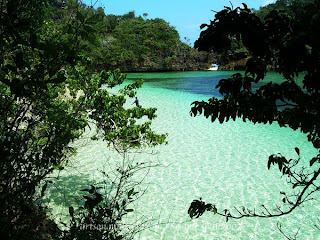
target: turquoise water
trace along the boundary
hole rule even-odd
[[[128,221],[141,218],[150,220],[150,228],[138,234],[136,239],[193,239],[197,240],[224,239],[284,239],[276,226],[278,220],[289,235],[299,229],[300,239],[320,239],[320,231],[313,226],[320,212],[320,208],[316,201],[309,202],[288,216],[270,219],[253,219],[231,220],[227,223],[224,218],[207,213],[198,219],[189,220],[187,210],[193,200],[202,197],[204,201],[212,203],[221,209],[245,206],[258,209],[261,204],[272,208],[283,199],[278,192],[288,190],[287,184],[276,168],[267,171],[267,160],[270,154],[281,152],[285,156],[291,158],[297,157],[293,147],[299,147],[303,157],[307,160],[317,153],[301,132],[285,128],[280,128],[277,124],[267,125],[244,123],[240,120],[232,121],[223,124],[213,123],[203,117],[190,117],[190,104],[197,100],[206,100],[212,96],[220,96],[214,87],[219,80],[232,74],[232,72],[209,72],[202,72],[128,74],[128,81],[144,77],[145,83],[138,93],[138,97],[143,107],[158,107],[157,118],[153,123],[153,128],[160,133],[168,133],[168,144],[156,148],[157,154],[144,153],[132,154],[135,159],[161,165],[151,169],[141,186],[147,190],[134,205],[135,213],[128,217]],[[59,188],[65,190],[65,194],[53,189],[49,195],[54,214],[63,217],[66,208],[62,204],[67,205],[75,201],[74,195],[78,194],[76,188],[81,189],[77,184],[86,181],[97,181],[97,170],[108,169],[113,162],[121,161],[121,157],[112,149],[108,149],[103,142],[88,142],[80,146],[78,154],[71,163],[67,172],[62,172]],[[279,81],[279,74],[271,74],[266,77],[271,81]]]

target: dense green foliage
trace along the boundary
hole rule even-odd
[[[167,136],[154,133],[150,127],[151,120],[156,117],[154,108],[146,109],[141,107],[125,108],[126,100],[135,96],[137,88],[141,87],[142,81],[125,87],[117,94],[108,92],[111,88],[124,82],[125,76],[117,70],[108,72],[92,73],[90,70],[91,60],[84,49],[96,44],[96,36],[100,33],[95,29],[99,24],[98,17],[91,14],[91,8],[87,8],[76,1],[68,1],[68,15],[61,9],[53,8],[48,2],[41,0],[2,0],[0,4],[0,95],[0,202],[2,207],[0,211],[0,239],[48,239],[59,232],[56,227],[46,228],[51,223],[37,204],[45,193],[46,187],[52,182],[47,180],[48,175],[56,170],[62,170],[76,150],[69,144],[80,138],[89,125],[96,125],[99,138],[117,147],[119,151],[125,152],[129,149],[162,144]],[[121,233],[104,234],[107,239],[120,239]],[[115,225],[122,217],[118,217],[111,222]],[[42,183],[43,187],[41,191],[36,190]],[[95,219],[103,224],[104,219]],[[146,119],[142,123],[137,119]],[[119,195],[117,201],[123,197]],[[87,207],[84,211],[90,211]]]
[[[79,48],[82,52],[91,57],[91,69],[96,70],[110,69],[113,70],[119,68],[123,71],[159,71],[182,70],[188,70],[207,69],[209,61],[207,53],[200,53],[181,41],[177,30],[164,20],[159,18],[153,19],[147,19],[147,13],[143,16],[136,16],[134,11],[121,15],[105,14],[102,8],[91,8],[85,5],[81,5],[80,12],[89,18],[83,19],[84,31],[80,34],[87,34],[87,39],[91,35],[87,33],[93,30],[96,32],[96,36],[89,41],[80,41],[81,48]],[[62,22],[67,21],[72,10],[73,1],[67,1],[64,8],[54,7],[54,19]],[[57,4],[52,5],[57,6]]]
[[[142,17],[134,17],[129,19],[119,21],[117,25],[110,36],[108,36],[108,41],[104,42],[102,48],[97,48],[96,51],[101,51],[97,55],[101,61],[105,63],[110,68],[121,67],[119,68],[133,70],[141,66],[145,66],[150,68],[155,67],[160,63],[164,61],[167,57],[175,56],[177,47],[182,44],[179,39],[179,35],[177,31],[166,22],[161,19],[144,20]]]
[[[293,19],[299,20],[300,16],[302,19],[305,12],[305,7],[309,5],[309,6],[313,4],[314,0],[278,0],[276,2],[265,6],[260,8],[259,11],[254,11],[259,18],[263,20],[272,10],[276,10],[276,11],[284,13],[288,16]]]
[[[203,30],[197,42],[197,46],[202,49],[220,52],[226,51],[231,48],[233,38],[240,40],[250,53],[250,58],[246,65],[246,71],[244,75],[237,73],[230,78],[221,80],[216,87],[223,96],[222,100],[212,97],[208,102],[194,102],[191,112],[193,116],[202,114],[213,121],[217,120],[221,123],[238,118],[255,123],[271,123],[276,122],[282,127],[289,127],[303,132],[316,149],[320,149],[320,63],[319,59],[320,53],[320,1],[316,0],[309,4],[309,0],[304,2],[292,1],[286,1],[288,7],[287,12],[272,10],[262,19],[246,7],[233,9],[227,8],[216,14],[214,20],[209,24],[203,25]],[[206,211],[212,211],[227,218],[260,217],[270,217],[288,214],[308,200],[320,189],[318,178],[320,171],[320,154],[309,160],[309,166],[300,162],[300,151],[296,147],[297,159],[288,159],[280,154],[274,154],[269,157],[267,167],[274,165],[278,166],[282,175],[287,178],[292,187],[292,191],[279,193],[283,196],[283,202],[273,210],[262,207],[259,212],[257,208],[251,210],[247,208],[237,209],[233,212],[229,210],[222,211],[211,204],[206,204],[201,200],[195,200],[191,205],[189,211],[190,217],[198,217]],[[261,84],[255,92],[251,87],[265,78],[269,64],[274,64],[275,70],[283,76],[283,82],[279,84],[271,82]],[[299,74],[304,79],[301,83],[295,79]]]

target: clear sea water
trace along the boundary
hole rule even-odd
[[[202,116],[190,117],[190,104],[197,100],[206,100],[212,96],[220,97],[215,87],[219,80],[232,74],[234,72],[204,71],[202,72],[143,73],[128,74],[128,81],[141,78],[145,79],[145,83],[138,93],[140,104],[144,107],[156,107],[158,117],[153,123],[153,128],[159,133],[168,133],[168,144],[156,148],[157,154],[142,153],[132,156],[139,161],[147,161],[161,166],[151,168],[142,185],[147,191],[134,205],[135,213],[130,217],[133,219],[142,217],[150,220],[151,227],[137,235],[135,239],[174,239],[178,240],[192,239],[196,240],[227,239],[284,239],[276,226],[277,222],[281,223],[284,231],[288,234],[293,234],[299,229],[298,239],[320,239],[320,231],[314,227],[314,223],[319,223],[318,219],[320,207],[317,201],[310,201],[289,215],[278,218],[266,219],[256,218],[225,221],[225,218],[206,213],[198,219],[190,220],[187,211],[192,200],[201,198],[205,201],[212,203],[221,209],[245,206],[258,209],[263,204],[271,209],[283,199],[279,191],[286,191],[290,189],[276,167],[267,171],[267,160],[270,155],[279,152],[289,158],[296,158],[294,147],[299,147],[301,154],[306,162],[317,153],[303,133],[286,128],[280,128],[277,124],[267,125],[254,124],[238,120],[225,123],[211,122]],[[109,164],[119,161],[120,156],[102,142],[89,142],[79,148],[77,156],[71,161],[68,172],[63,170],[56,188],[52,188],[48,195],[52,212],[57,219],[65,214],[67,205],[77,202],[75,196],[80,196],[85,182],[98,181],[98,170],[109,168]],[[281,81],[281,77],[274,73],[267,75],[266,81]]]

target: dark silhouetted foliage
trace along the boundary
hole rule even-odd
[[[295,130],[299,130],[306,134],[309,140],[316,149],[320,148],[320,36],[320,1],[305,1],[299,5],[298,1],[291,1],[284,5],[285,11],[270,10],[262,19],[244,5],[235,9],[227,8],[217,13],[214,20],[209,24],[202,25],[203,30],[195,44],[199,49],[223,52],[231,48],[232,39],[240,40],[249,53],[251,59],[247,61],[245,75],[238,73],[227,79],[221,80],[217,87],[224,98],[218,99],[214,97],[205,102],[194,102],[191,112],[193,116],[201,114],[213,121],[217,120],[221,123],[238,118],[255,123],[271,123],[276,122],[282,127],[289,127]],[[292,185],[292,192],[282,192],[283,198],[282,206],[277,208],[273,211],[262,208],[260,212],[246,208],[242,210],[236,209],[235,213],[228,211],[217,213],[228,218],[257,217],[268,217],[285,215],[291,212],[306,201],[312,199],[312,195],[319,190],[319,182],[316,181],[320,173],[319,155],[310,160],[310,166],[298,167],[300,162],[300,151],[296,147],[297,159],[289,159],[279,154],[271,155],[268,162],[268,168],[276,164],[283,175],[288,178],[288,182]],[[275,70],[283,76],[283,81],[278,83],[262,81],[270,64],[274,65]],[[189,210],[194,212],[199,211],[199,206],[193,204]],[[260,87],[254,92],[252,86],[257,83],[261,83]],[[297,4],[302,7],[297,8]]]

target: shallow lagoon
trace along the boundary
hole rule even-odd
[[[228,76],[232,72],[200,72],[129,74],[128,81],[143,77],[145,81],[143,88],[139,90],[138,97],[143,107],[158,107],[157,118],[152,125],[158,133],[168,133],[168,144],[157,148],[158,155],[140,154],[133,156],[141,161],[160,163],[160,167],[152,168],[144,181],[144,186],[148,191],[136,202],[134,207],[136,214],[154,220],[154,226],[138,235],[136,239],[196,239],[284,239],[276,227],[277,221],[281,222],[284,230],[288,233],[294,232],[300,227],[300,239],[320,239],[320,233],[313,225],[317,220],[320,212],[320,208],[316,201],[308,203],[288,216],[270,219],[253,219],[231,220],[226,223],[224,218],[207,213],[198,219],[190,220],[187,210],[192,200],[202,197],[204,201],[216,204],[219,209],[227,208],[231,209],[235,206],[247,206],[258,207],[262,204],[272,207],[276,203],[280,203],[282,198],[279,192],[287,189],[285,179],[281,179],[277,168],[267,171],[267,160],[270,154],[281,152],[286,157],[297,157],[293,147],[299,147],[302,156],[307,160],[317,154],[303,133],[286,128],[279,128],[278,124],[266,125],[244,123],[240,120],[221,124],[217,122],[213,123],[203,117],[190,117],[190,104],[197,100],[206,100],[214,95],[220,96],[214,87],[221,78]],[[96,142],[87,144],[79,149],[78,154],[75,159],[71,162],[69,174],[61,172],[60,189],[65,189],[66,195],[54,190],[48,195],[52,197],[50,205],[53,206],[53,214],[59,214],[63,217],[64,208],[62,202],[67,205],[75,201],[72,196],[77,188],[84,188],[76,185],[85,181],[97,181],[97,171],[107,167],[107,160],[120,159],[117,153],[107,148],[103,142]],[[266,77],[272,81],[279,81],[279,75],[271,74]]]

